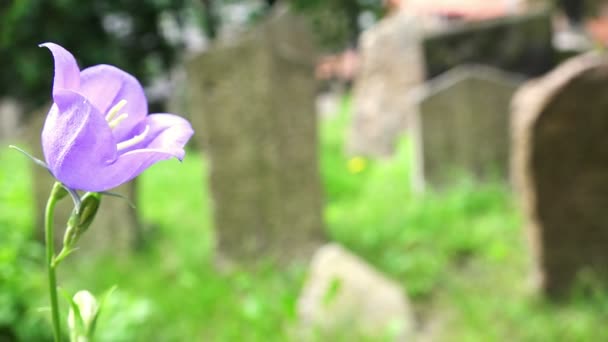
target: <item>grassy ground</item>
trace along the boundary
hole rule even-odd
[[[601,329],[608,318],[608,293],[586,285],[587,297],[576,295],[560,304],[550,304],[532,295],[528,290],[527,275],[528,256],[522,236],[519,216],[507,188],[499,184],[479,186],[465,179],[444,193],[420,195],[412,192],[409,183],[411,150],[407,140],[403,140],[394,159],[380,161],[345,158],[341,145],[349,118],[347,101],[340,114],[323,122],[321,134],[322,172],[326,195],[325,217],[329,236],[362,256],[402,284],[411,298],[418,317],[422,336],[439,341],[585,341],[608,340],[608,331]],[[213,247],[209,200],[205,185],[206,163],[195,153],[190,153],[183,164],[171,161],[155,166],[141,177],[140,208],[145,219],[153,227],[147,248],[127,260],[108,257],[72,265],[62,283],[69,292],[84,288],[99,294],[113,285],[119,285],[101,318],[99,341],[294,341],[292,330],[296,322],[296,298],[306,273],[301,265],[281,273],[269,265],[248,271],[242,270],[219,274],[210,264]],[[46,313],[35,310],[45,303],[40,247],[28,240],[33,221],[28,178],[28,163],[14,152],[1,150],[0,160],[0,342],[4,326],[10,326],[26,341],[43,341],[49,337]]]

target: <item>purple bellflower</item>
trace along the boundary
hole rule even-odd
[[[156,162],[174,157],[182,160],[185,154],[184,146],[194,133],[189,122],[178,116],[170,114],[148,114],[147,101],[142,86],[133,76],[111,65],[97,65],[80,70],[73,55],[61,46],[53,43],[40,44],[50,50],[54,58],[53,104],[46,119],[42,133],[42,146],[48,168],[55,178],[71,189],[94,192],[102,192],[120,185],[132,179]]]

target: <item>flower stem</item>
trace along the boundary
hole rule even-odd
[[[55,206],[58,200],[62,197],[60,192],[64,191],[62,184],[57,181],[53,186],[46,206],[45,215],[45,232],[46,254],[49,288],[51,307],[54,342],[61,342],[61,331],[59,309],[58,302],[57,287],[54,258],[55,256],[54,243],[53,219]]]

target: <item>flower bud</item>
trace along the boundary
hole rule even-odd
[[[57,265],[70,254],[75,250],[75,245],[82,235],[89,227],[94,219],[99,207],[101,199],[101,194],[88,192],[82,197],[79,206],[73,209],[72,213],[68,221],[64,235],[63,242],[63,247],[59,254],[53,259],[53,266]]]
[[[76,293],[71,300],[71,307],[68,316],[68,326],[70,331],[71,341],[76,342],[85,342],[89,341],[94,329],[94,323],[99,312],[99,306],[94,296],[90,292],[83,290]]]
[[[100,205],[101,197],[100,193],[87,193],[82,197],[80,207],[74,209],[69,219],[64,237],[64,247],[70,248],[73,247],[80,237],[89,227],[93,221]]]
[[[78,225],[80,233],[82,233],[87,230],[94,219],[100,205],[101,197],[99,193],[90,192],[85,194],[82,198],[82,202],[80,208],[78,212]]]

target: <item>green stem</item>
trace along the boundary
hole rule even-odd
[[[45,215],[45,229],[46,251],[46,257],[48,276],[50,299],[51,305],[52,321],[54,337],[55,342],[61,342],[61,333],[59,309],[58,302],[56,277],[54,261],[55,254],[54,249],[54,241],[53,220],[55,205],[62,195],[60,195],[63,190],[61,183],[56,182],[53,187],[46,206]]]

